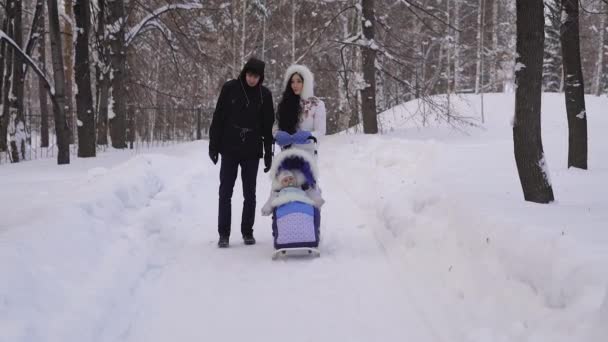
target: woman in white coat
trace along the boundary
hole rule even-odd
[[[324,101],[314,96],[314,78],[312,73],[306,66],[300,65],[292,65],[287,69],[284,80],[284,90],[283,95],[277,109],[277,117],[273,131],[273,136],[279,130],[292,134],[298,131],[308,131],[316,138],[326,135],[326,113]]]

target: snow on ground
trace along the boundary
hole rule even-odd
[[[208,161],[205,141],[152,150],[141,154],[114,151],[89,160],[75,159],[70,166],[56,166],[51,159],[0,167],[0,341],[268,341],[283,339],[294,341],[373,341],[377,340],[456,341],[605,341],[608,337],[608,201],[604,196],[608,191],[608,142],[607,98],[588,97],[589,143],[589,171],[567,169],[567,126],[562,95],[546,94],[543,99],[543,140],[557,202],[547,206],[524,202],[514,162],[510,123],[514,105],[513,95],[493,94],[484,96],[486,123],[463,134],[431,121],[432,128],[408,118],[418,107],[412,102],[382,114],[381,123],[386,133],[380,136],[342,135],[324,137],[320,142],[321,183],[327,203],[323,209],[321,259],[271,261],[272,242],[269,217],[256,217],[256,246],[243,246],[239,232],[242,195],[238,181],[235,189],[231,249],[216,249],[217,192],[219,168]],[[463,96],[450,99],[461,114],[479,118],[479,97]],[[265,201],[270,186],[266,174],[259,172],[258,203]]]

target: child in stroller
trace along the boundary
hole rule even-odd
[[[272,227],[276,252],[297,249],[304,249],[319,256],[317,248],[319,244],[320,226],[320,209],[324,202],[318,187],[318,172],[316,164],[316,158],[306,149],[295,148],[295,144],[291,142],[289,147],[282,145],[282,151],[275,156],[270,172],[272,182],[271,193],[268,200],[262,209],[262,215],[272,215],[273,220]]]
[[[277,176],[273,181],[271,188],[271,192],[269,197],[262,209],[262,216],[268,216],[272,214],[274,208],[286,203],[293,201],[298,201],[312,205],[319,208],[326,202],[323,200],[319,191],[315,188],[307,186],[304,174],[298,170],[287,170],[286,169],[279,171]]]

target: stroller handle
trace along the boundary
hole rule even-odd
[[[319,143],[318,142],[317,138],[311,135],[308,138],[307,136],[307,140],[311,140],[315,145]],[[276,143],[277,142],[275,138],[273,138],[272,141],[272,146],[273,156],[274,154],[274,146]],[[288,148],[292,147],[293,144],[289,144],[287,145],[281,147],[283,148]]]
[[[318,142],[317,138],[311,135],[306,139],[308,140],[312,140],[316,145]],[[274,138],[273,137],[272,143],[274,144],[276,143],[276,139]],[[286,146],[290,146],[291,144],[290,145],[286,145]]]

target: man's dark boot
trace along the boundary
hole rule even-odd
[[[256,241],[252,234],[250,235],[243,235],[243,240],[246,246],[247,245],[253,245],[257,242]]]
[[[219,239],[218,243],[218,247],[221,248],[225,248],[229,247],[229,239],[230,238],[221,236]]]

